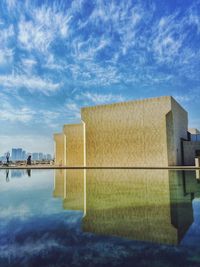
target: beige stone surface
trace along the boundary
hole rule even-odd
[[[164,166],[181,164],[181,159],[180,138],[185,138],[187,133],[187,114],[173,98],[168,97],[162,97],[105,105],[83,108],[81,110],[81,116],[86,126],[86,137],[85,141],[86,151],[86,166],[134,166],[138,167],[145,166],[156,166],[160,167]]]
[[[74,166],[83,166],[84,162],[84,143],[83,136],[84,134],[83,129],[83,125],[82,123],[80,124],[68,124],[63,126],[63,132],[65,136],[64,153],[64,164],[69,167]]]
[[[65,137],[63,133],[57,133],[59,134],[54,134],[55,151],[55,165],[61,166],[64,165],[64,149]]]
[[[187,140],[188,119],[188,115],[186,111],[172,98],[171,99],[171,110],[172,118],[171,125],[168,125],[167,134],[168,134],[168,138],[170,138],[172,143],[169,145],[168,143],[168,150],[169,160],[168,164],[169,166],[178,165],[184,165],[184,159],[182,153],[183,153],[182,148],[182,143],[181,139]],[[171,132],[172,133],[169,133],[169,127]]]

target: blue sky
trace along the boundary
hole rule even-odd
[[[189,113],[190,126],[200,128],[200,113],[199,109],[200,99],[200,0],[142,0],[138,1],[96,0],[71,0],[39,1],[1,0],[0,5],[0,141],[0,155],[12,147],[22,146],[29,151],[53,152],[53,133],[61,131],[63,124],[68,123],[78,122],[80,118],[80,108],[84,106],[166,95],[173,95]]]

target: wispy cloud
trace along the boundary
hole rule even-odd
[[[6,88],[11,89],[18,89],[23,88],[28,90],[31,92],[39,91],[45,94],[50,94],[48,93],[53,92],[59,89],[61,85],[57,83],[53,83],[52,81],[38,77],[34,76],[30,76],[13,74],[11,75],[0,75],[0,85]]]
[[[80,99],[84,99],[85,102],[89,101],[89,103],[98,104],[102,104],[116,102],[121,102],[125,100],[125,99],[126,98],[121,95],[116,95],[111,93],[109,94],[102,94],[89,92],[85,92],[79,97],[76,98]]]
[[[25,106],[24,106],[20,108],[10,104],[8,100],[4,97],[5,98],[1,98],[0,102],[1,106],[0,113],[0,121],[4,121],[17,122],[27,123],[31,121],[32,120],[34,115],[35,115],[35,111]]]
[[[66,120],[69,121],[75,121],[80,119],[80,105],[74,101],[70,100],[71,101],[67,101],[64,107],[64,110],[63,110],[66,117]]]
[[[13,25],[8,25],[10,26],[5,26],[5,28],[1,29],[0,27],[0,65],[5,65],[10,63],[11,64],[13,60],[14,50],[11,45],[13,37],[14,37],[14,32]],[[3,24],[4,26],[4,23]]]
[[[62,12],[56,8],[56,5],[50,7],[46,5],[42,5],[41,7],[34,8],[29,10],[29,16],[32,18],[28,20],[23,15],[21,18],[18,25],[19,29],[19,33],[18,38],[19,42],[24,49],[30,50],[34,50],[42,52],[47,52],[51,44],[59,38],[65,38],[68,36],[69,28],[69,24],[71,16],[66,15]]]

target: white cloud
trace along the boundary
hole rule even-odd
[[[197,32],[199,35],[200,33],[200,18],[199,16],[196,8],[192,8],[188,10],[188,23],[192,25],[196,26]]]
[[[39,91],[45,94],[50,94],[48,93],[53,92],[59,89],[61,85],[57,83],[53,83],[52,81],[43,79],[39,77],[35,76],[17,75],[13,74],[11,75],[1,75],[0,78],[0,85],[8,89],[17,89],[24,88],[30,91],[31,92]]]
[[[38,110],[38,112],[37,116],[41,118],[39,119],[44,122],[43,123],[47,125],[47,127],[49,127],[54,128],[54,129],[59,127],[59,124],[57,122],[58,118],[60,117],[62,113],[61,110],[54,111],[48,110]]]
[[[182,103],[186,102],[190,102],[190,101],[194,100],[194,99],[193,95],[175,95],[174,97],[177,101]]]
[[[155,25],[153,29],[152,40],[152,46],[154,53],[154,55],[159,62],[174,62],[175,58],[179,56],[180,54],[180,49],[182,48],[183,42],[186,36],[184,32],[185,23],[183,19],[183,21],[179,21],[178,18],[178,13],[175,13],[175,14],[161,18],[159,22]]]
[[[22,64],[27,68],[31,68],[37,64],[37,61],[34,59],[29,58],[25,58],[23,59],[22,60]]]
[[[41,52],[45,52],[48,48],[53,39],[53,35],[51,31],[47,31],[44,29],[39,25],[33,25],[35,24],[31,21],[26,21],[23,19],[22,18],[19,24],[19,32],[18,39],[23,48],[30,50],[35,49],[41,51]]]
[[[27,123],[32,120],[34,115],[35,115],[35,112],[29,108],[25,106],[21,107],[16,107],[10,104],[8,100],[5,96],[1,94],[0,105],[1,105],[0,114],[0,120],[3,121],[18,122]]]
[[[43,66],[44,67],[51,70],[60,71],[65,71],[65,70],[67,67],[67,65],[65,61],[63,60],[58,59],[60,60],[58,60],[54,55],[49,53],[46,58],[46,61]]]
[[[32,8],[29,12],[30,17],[31,15],[31,20],[27,20],[22,16],[20,20],[18,25],[19,29],[19,33],[18,38],[19,42],[24,49],[31,50],[35,50],[39,51],[43,53],[47,52],[47,51],[52,43],[57,40],[57,37],[63,38],[67,38],[69,31],[69,25],[71,18],[71,14],[65,14],[61,11],[54,5],[53,7],[49,7],[43,4],[42,6],[37,8]]]
[[[98,104],[103,104],[115,102],[121,102],[125,100],[125,98],[120,95],[115,95],[111,93],[109,94],[101,94],[97,93],[85,92],[86,93],[82,93],[82,97],[87,101],[88,100],[93,102],[91,103]]]
[[[0,65],[6,65],[12,63],[13,59],[13,57],[14,53],[12,49],[6,48],[0,48]]]
[[[76,102],[70,101],[66,103],[64,108],[66,119],[67,121],[67,119],[70,120],[75,120],[80,119],[80,107]]]
[[[98,39],[89,38],[89,39],[85,41],[81,40],[78,38],[74,39],[72,43],[73,53],[74,58],[77,60],[95,60],[96,55],[103,49],[110,44],[110,40],[104,36]]]
[[[7,6],[9,10],[11,10],[15,8],[16,4],[16,0],[6,0]]]
[[[10,47],[10,43],[12,39],[14,36],[14,32],[13,25],[8,25],[10,26],[3,28],[5,29],[0,29],[0,65],[4,65],[12,63],[14,52],[13,48]]]
[[[14,108],[11,106],[7,106],[6,109],[3,105],[2,108],[0,111],[0,120],[4,120],[12,122],[20,122],[27,123],[32,120],[34,113],[32,110],[26,107],[21,108]]]

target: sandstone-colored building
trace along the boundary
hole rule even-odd
[[[65,137],[63,133],[56,133],[58,134],[54,134],[55,153],[55,164],[60,166],[64,165],[65,151],[64,153]]]
[[[134,166],[138,167],[149,166],[157,166],[159,167],[171,165],[182,165],[182,154],[181,139],[187,139],[188,118],[187,113],[173,98],[167,97],[152,98],[148,99],[90,107],[81,108],[81,119],[85,122],[86,130],[86,138],[85,142],[86,148],[86,166]]]
[[[84,128],[83,123],[79,123],[81,124],[68,124],[63,126],[63,133],[65,136],[65,142],[64,153],[65,151],[64,160],[64,165],[69,166],[83,166],[84,162]]]
[[[82,122],[79,124],[67,124],[63,126],[63,133],[54,135],[55,145],[55,165],[69,166],[116,167],[124,166],[129,167],[161,167],[181,165],[195,165],[195,157],[200,156],[200,135],[197,129],[188,129],[188,114],[176,101],[173,97],[167,96],[163,97],[140,100],[81,108],[81,116]]]

